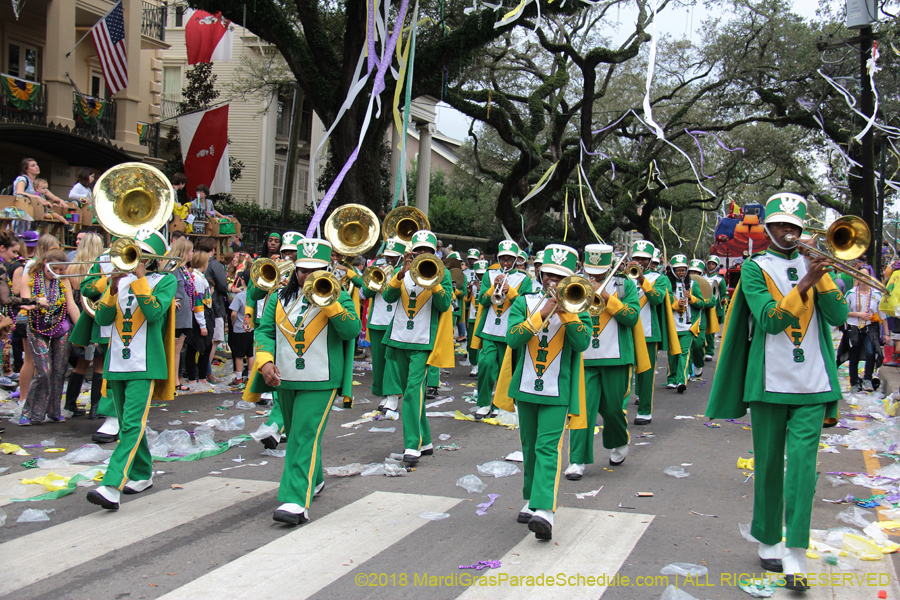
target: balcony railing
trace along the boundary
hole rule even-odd
[[[45,125],[47,122],[47,110],[46,87],[42,85],[37,93],[37,97],[31,107],[26,109],[21,109],[17,107],[7,98],[6,94],[0,93],[0,121],[5,122],[25,123],[39,125]]]
[[[75,122],[74,130],[77,134],[104,139],[103,131],[111,140],[115,138],[115,134],[117,118],[117,106],[114,100],[104,100],[102,113],[96,116],[83,117],[83,112],[91,112],[88,104],[88,111],[80,103],[83,97],[85,104],[97,100],[89,96],[83,96],[77,93],[73,93],[73,118]]]
[[[167,6],[164,2],[160,7],[148,1],[142,1],[142,9],[141,34],[162,42],[165,42],[165,30],[167,19]]]
[[[180,101],[163,98],[160,101],[160,107],[161,113],[160,120],[166,120],[171,119],[181,114],[180,107]]]
[[[140,135],[140,144],[148,148],[148,154],[150,157],[159,158],[160,139],[160,123],[149,124],[143,123],[143,130]]]

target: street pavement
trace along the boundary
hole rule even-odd
[[[21,486],[20,480],[48,473],[48,469],[24,469],[20,464],[31,457],[61,457],[30,448],[30,457],[0,454],[0,507],[9,517],[0,531],[0,597],[17,599],[98,598],[472,599],[476,598],[657,599],[667,586],[659,570],[673,562],[706,566],[708,574],[695,580],[669,576],[668,581],[697,599],[751,597],[733,584],[740,573],[760,574],[755,545],[742,538],[738,525],[750,523],[754,488],[747,469],[737,469],[738,458],[752,458],[751,432],[745,423],[719,422],[710,427],[702,417],[717,364],[708,362],[701,381],[690,382],[684,395],[665,388],[665,355],[661,353],[651,425],[630,427],[631,451],[623,466],[610,467],[600,435],[595,436],[595,461],[580,482],[559,479],[559,506],[551,542],[538,542],[515,517],[522,506],[522,473],[500,478],[478,474],[477,467],[520,450],[517,430],[443,416],[429,419],[435,445],[457,444],[458,450],[437,450],[404,476],[326,477],[326,488],[312,503],[310,524],[291,528],[272,521],[283,458],[262,455],[263,446],[251,440],[218,455],[191,462],[155,462],[154,487],[138,495],[124,496],[119,512],[106,512],[85,501],[86,487],[60,499],[12,503],[9,499],[35,495],[39,486]],[[355,408],[332,412],[323,440],[323,463],[326,467],[377,462],[403,450],[401,422],[383,421],[342,428],[378,405],[370,391],[371,371],[359,370]],[[190,422],[245,414],[246,427],[238,432],[216,432],[216,442],[254,431],[265,420],[254,411],[220,407],[237,394],[196,394],[150,408],[149,425],[155,430],[195,428]],[[872,491],[851,484],[835,488],[823,476],[828,471],[869,472],[890,460],[838,447],[839,453],[821,453],[812,528],[821,529],[845,525],[834,517],[847,506],[822,502],[849,494],[868,498]],[[892,599],[900,598],[893,554],[882,561],[862,563],[849,583],[812,588],[806,598],[875,599],[881,589]],[[80,417],[63,423],[24,428],[9,424],[1,441],[25,447],[55,437],[54,446],[71,451],[86,443],[99,422]],[[428,410],[468,414],[473,405],[462,397],[473,392],[468,367],[459,366],[442,378],[453,400]],[[52,509],[47,523],[16,523],[23,510]],[[478,475],[487,486],[482,493],[469,493],[455,483],[465,475]],[[459,567],[498,559],[502,566],[478,571]],[[490,493],[500,495],[481,517],[475,513]],[[897,369],[883,370],[886,385],[897,388]],[[690,476],[674,479],[663,470],[681,466]],[[494,586],[469,584],[480,575],[497,578]],[[810,571],[828,573],[833,568],[810,559]],[[419,515],[429,512],[450,514],[449,518],[429,521]],[[88,465],[74,465],[56,473],[69,477]],[[801,597],[778,589],[776,598]],[[373,428],[396,427],[394,432],[369,431]],[[628,405],[629,423],[637,407]]]

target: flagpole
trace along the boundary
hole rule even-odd
[[[76,43],[70,51],[66,53],[65,57],[68,58],[77,47],[85,38],[89,36],[94,26],[96,26],[96,22]],[[106,18],[121,2],[117,2],[110,11],[109,11],[99,20],[97,22]]]

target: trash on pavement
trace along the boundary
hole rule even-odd
[[[754,458],[745,459],[740,457],[737,460],[737,468],[744,470],[754,470]]]
[[[664,474],[677,478],[687,478],[690,474],[683,469],[685,468],[678,466],[671,466],[663,470]]]
[[[451,516],[447,513],[441,513],[429,511],[425,511],[417,515],[421,518],[428,520],[440,520],[445,519]]]
[[[862,509],[857,506],[852,506],[837,514],[836,519],[858,527],[862,529],[869,525],[875,519],[870,517],[873,515],[872,511]]]
[[[481,479],[475,475],[467,475],[457,479],[456,485],[463,488],[470,493],[481,493],[487,488],[487,484],[483,483]]]
[[[8,443],[0,443],[0,450],[5,454],[13,454],[22,456],[26,456],[31,455],[19,446],[14,444]]]
[[[339,477],[345,477],[361,474],[365,466],[360,463],[351,463],[351,464],[335,467],[325,467],[324,470],[327,475]]]
[[[505,460],[513,462],[524,462],[523,452],[521,450],[512,452],[505,457]]]
[[[708,574],[708,568],[704,566],[688,563],[671,563],[662,568],[660,573],[664,575],[680,575],[686,577],[690,576],[695,578]]]
[[[384,428],[374,427],[374,426],[369,429],[370,432],[383,432],[392,433],[396,431],[396,427],[388,427]]]
[[[503,461],[491,461],[477,467],[478,472],[484,475],[492,475],[496,478],[504,477],[514,475],[520,472],[520,470],[516,465]]]
[[[474,569],[476,570],[500,568],[503,563],[499,560],[482,560],[472,565],[460,565],[458,569]]]
[[[70,463],[101,463],[110,458],[113,452],[112,450],[106,450],[95,444],[87,444],[69,453],[62,458]]]
[[[17,523],[22,523],[39,522],[50,521],[49,514],[55,511],[55,509],[35,509],[29,508],[22,512],[22,513],[17,520]]]
[[[660,596],[660,600],[698,600],[697,598],[681,589],[669,584]]]
[[[494,503],[496,499],[501,496],[498,494],[488,494],[488,501],[477,505],[478,510],[476,511],[476,515],[481,516],[485,515],[487,511]]]
[[[762,579],[739,579],[738,584],[741,589],[755,598],[770,598],[775,592],[766,578]]]

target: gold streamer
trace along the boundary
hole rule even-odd
[[[583,193],[582,183],[581,168],[578,169],[579,191],[581,201],[582,211],[591,231],[595,236],[599,243],[604,243],[602,239],[599,235],[594,226],[590,217],[589,216],[585,205]]]
[[[566,189],[565,199],[564,204],[564,222],[565,226],[564,233],[564,242],[567,241],[568,225],[568,189]]]
[[[488,91],[487,113],[487,117],[489,120],[491,112],[492,96],[492,90]]]

